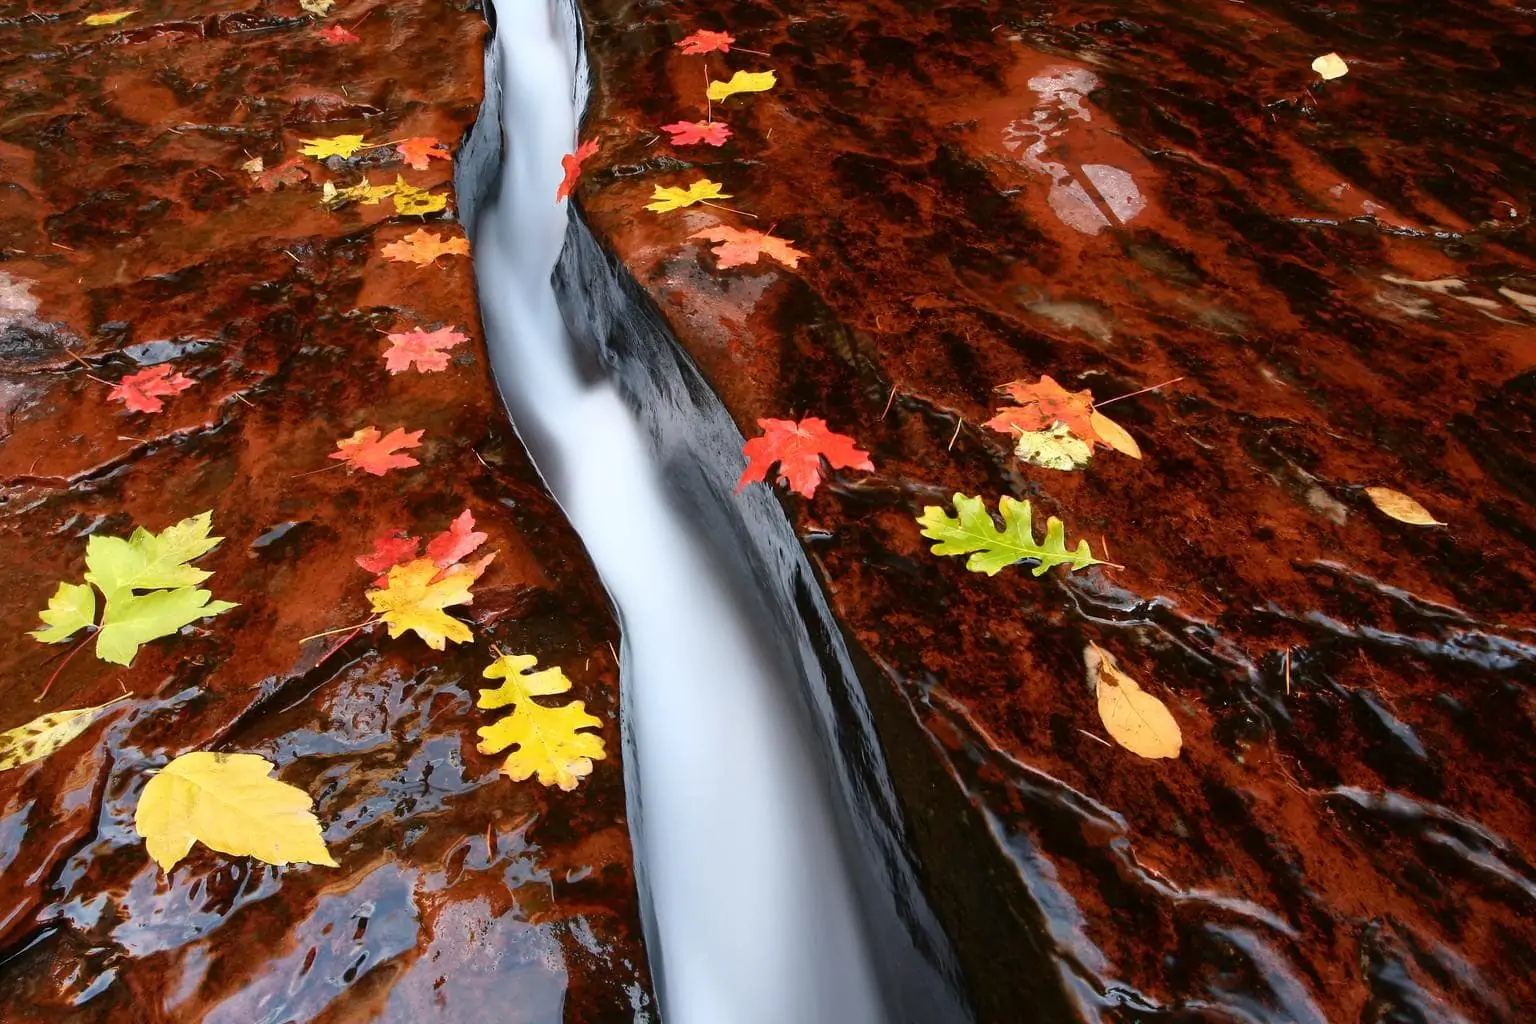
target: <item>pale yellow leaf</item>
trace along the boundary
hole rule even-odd
[[[374,611],[387,626],[390,637],[398,637],[408,630],[413,631],[435,650],[444,650],[446,641],[465,642],[471,639],[469,627],[442,611],[445,607],[473,602],[469,587],[477,577],[474,569],[460,565],[442,571],[431,558],[421,558],[394,566],[389,570],[386,588],[366,591]]]
[[[257,754],[194,752],[176,758],[151,778],[142,791],[135,814],[135,827],[153,859],[168,873],[199,841],[214,850],[236,856],[251,856],[270,864],[308,863],[337,867],[327,849],[308,793],[270,777],[274,764]]]
[[[1383,487],[1366,487],[1366,493],[1379,510],[1391,518],[1411,525],[1434,526],[1443,526],[1447,524],[1435,519],[1431,513],[1415,499],[1401,492]]]
[[[27,723],[0,734],[0,771],[39,760],[52,754],[81,734],[92,722],[96,713],[111,705],[128,698],[126,694],[102,705],[45,714]]]
[[[1046,430],[1021,431],[1016,440],[1015,455],[1026,463],[1056,470],[1069,471],[1081,469],[1089,463],[1092,455],[1091,445],[1072,434],[1064,423],[1058,421]]]
[[[1143,691],[1136,681],[1119,669],[1113,655],[1091,642],[1084,651],[1088,682],[1096,693],[1100,717],[1110,737],[1130,752],[1149,759],[1179,757],[1182,739],[1178,724],[1161,700]]]
[[[1093,411],[1090,416],[1091,424],[1101,440],[1112,448],[1133,458],[1141,459],[1142,455],[1138,445],[1133,436],[1117,423],[1097,411]]]
[[[335,0],[299,0],[300,6],[304,11],[320,16],[324,16],[330,13],[335,4]]]
[[[726,81],[712,81],[708,87],[707,94],[710,101],[720,102],[737,93],[746,92],[761,92],[772,88],[777,83],[773,71],[761,72],[752,72],[738,71],[733,74],[732,78]]]
[[[85,18],[82,23],[88,26],[96,27],[114,25],[136,13],[138,9],[128,9],[91,15]]]
[[[1343,76],[1348,73],[1348,66],[1342,58],[1335,52],[1330,53],[1317,57],[1311,64],[1312,69],[1324,80],[1332,80]]]

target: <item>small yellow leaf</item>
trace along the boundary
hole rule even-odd
[[[771,89],[777,83],[773,71],[761,72],[752,72],[736,71],[728,81],[714,81],[709,84],[707,94],[709,99],[718,103],[737,93],[746,92],[759,92]]]
[[[470,630],[465,624],[446,614],[442,609],[454,605],[472,603],[469,587],[478,574],[469,566],[457,565],[446,571],[439,568],[432,558],[420,558],[391,567],[386,588],[366,591],[374,611],[387,626],[390,637],[398,637],[408,630],[413,631],[434,650],[445,650],[445,641],[465,642],[471,639]]]
[[[101,705],[46,714],[25,724],[0,734],[0,771],[39,760],[52,754],[81,734],[92,722],[96,713],[111,705],[128,698],[126,694]]]
[[[82,23],[88,26],[97,27],[117,24],[137,12],[137,9],[128,9],[91,15],[85,18]]]
[[[320,16],[324,16],[330,13],[335,4],[335,0],[299,0],[300,7],[305,11]]]
[[[364,135],[343,134],[327,138],[304,139],[300,153],[322,160],[332,156],[349,158],[364,147]]]
[[[1161,700],[1142,690],[1137,682],[1118,668],[1114,656],[1091,642],[1083,652],[1088,681],[1096,693],[1100,717],[1111,738],[1131,752],[1149,759],[1179,757],[1182,739],[1178,724]]]
[[[1379,510],[1391,518],[1411,525],[1432,526],[1445,526],[1444,522],[1436,520],[1430,512],[1415,499],[1401,492],[1383,487],[1366,487],[1366,493]]]
[[[1343,76],[1348,73],[1348,66],[1342,58],[1334,51],[1316,58],[1310,66],[1324,80],[1332,80]]]
[[[1112,448],[1133,458],[1141,459],[1142,455],[1138,445],[1132,435],[1117,423],[1097,411],[1093,411],[1090,416],[1090,422],[1101,440]]]
[[[655,186],[653,192],[653,202],[646,205],[645,209],[657,212],[666,212],[690,206],[697,202],[720,198],[731,198],[731,195],[722,193],[722,184],[706,179],[701,179],[692,183],[686,190],[674,187]]]
[[[252,856],[272,865],[306,863],[337,867],[327,849],[308,793],[270,777],[274,764],[258,754],[195,752],[176,757],[144,786],[135,814],[135,827],[153,859],[168,873],[199,841],[214,850],[236,856]]]

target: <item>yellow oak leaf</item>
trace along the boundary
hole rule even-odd
[[[729,80],[710,82],[707,93],[709,99],[718,103],[737,93],[746,92],[759,92],[771,89],[777,83],[773,71],[761,72],[736,71]]]
[[[125,694],[101,705],[46,714],[27,723],[0,734],[0,771],[39,760],[52,754],[81,734],[93,721],[96,713],[129,697]]]
[[[696,203],[712,199],[731,198],[731,195],[722,193],[722,184],[706,179],[701,179],[690,184],[686,190],[674,187],[655,186],[652,197],[653,201],[646,205],[645,209],[657,212],[666,212],[690,206]]]
[[[445,641],[464,642],[472,639],[469,627],[442,611],[446,607],[473,602],[469,587],[478,574],[473,569],[459,564],[443,571],[432,558],[420,558],[393,566],[389,571],[386,587],[366,592],[374,611],[387,626],[390,637],[397,638],[408,630],[413,631],[434,650],[445,650]]]
[[[113,25],[118,23],[136,13],[138,9],[129,9],[91,15],[83,19],[82,24],[94,27]]]
[[[344,134],[328,138],[302,139],[304,145],[299,152],[322,160],[332,156],[349,158],[364,147],[364,136]]]
[[[602,736],[579,730],[601,728],[601,721],[585,712],[584,702],[578,701],[551,708],[534,703],[533,698],[567,692],[572,684],[559,667],[528,673],[538,660],[532,655],[510,655],[501,657],[484,671],[484,677],[505,679],[501,687],[481,690],[477,703],[482,708],[514,707],[512,713],[477,731],[482,740],[476,748],[482,753],[493,754],[515,747],[500,769],[516,782],[535,776],[541,784],[571,791],[593,770],[593,761],[606,758]]]
[[[1084,653],[1088,682],[1096,693],[1100,717],[1111,738],[1131,752],[1148,759],[1177,758],[1181,752],[1182,738],[1179,726],[1162,701],[1141,689],[1139,684],[1119,668],[1113,655],[1090,642]]]
[[[135,827],[152,858],[168,873],[189,852],[196,841],[225,854],[254,857],[275,866],[299,862],[337,867],[327,849],[308,793],[270,777],[274,764],[258,754],[195,752],[177,757],[152,777],[142,792],[135,813]]]

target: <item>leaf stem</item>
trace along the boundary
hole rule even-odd
[[[34,698],[34,702],[41,702],[47,695],[52,686],[67,665],[95,634],[95,629],[85,636],[79,644],[65,656],[48,680],[40,693]]]
[[[700,204],[723,210],[754,219],[757,219],[757,215],[722,205],[709,202],[706,200],[699,200]]]
[[[117,386],[112,382],[99,377],[89,372],[93,368],[90,364],[70,349],[65,348],[66,354],[79,363],[87,370],[86,376],[92,380],[109,387]]]
[[[297,474],[293,474],[290,478],[297,478],[312,475],[348,465],[345,461],[338,461],[333,465],[323,467],[319,469]]]
[[[310,640],[343,632],[350,630],[359,631],[380,621],[379,617],[375,616],[361,623],[320,632],[300,639],[298,643],[303,644]]]
[[[1180,376],[1158,384],[1147,387],[1095,403],[1093,407],[1096,409],[1105,405],[1165,387],[1183,380],[1185,376]]]

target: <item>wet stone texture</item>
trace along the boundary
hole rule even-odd
[[[0,728],[132,693],[56,756],[0,774],[0,1017],[7,1021],[158,1022],[530,1021],[649,1019],[651,1001],[640,936],[619,758],[615,622],[594,572],[511,431],[491,383],[466,258],[449,255],[428,268],[384,260],[380,249],[424,224],[384,204],[324,210],[319,183],[405,180],[445,193],[452,171],[444,160],[414,171],[387,145],[327,163],[299,156],[300,138],[362,133],[372,142],[433,135],[455,146],[480,106],[483,21],[478,10],[449,4],[351,2],[318,20],[287,0],[253,5],[152,1],[114,27],[81,24],[96,8],[8,5],[0,31],[0,570],[7,585],[0,597]],[[209,508],[222,544],[203,559],[214,595],[240,607],[145,646],[126,670],[80,653],[35,702],[66,650],[25,637],[59,580],[80,578],[87,536],[161,527]],[[256,752],[277,763],[276,776],[311,793],[337,868],[271,866],[198,848],[166,878],[132,830],[133,810],[150,771],[191,750]],[[609,758],[572,794],[503,777],[499,758],[476,753],[474,730],[494,719],[473,704],[491,642],[563,667],[602,726]],[[468,506],[498,554],[464,611],[477,640],[436,654],[412,634],[389,641],[381,629],[302,640],[368,618],[367,575],[352,562],[389,528],[432,535]],[[424,431],[418,467],[356,476],[327,458],[338,439],[372,425]],[[385,373],[384,332],[455,325],[471,336],[441,373]],[[154,415],[126,412],[101,382],[166,362],[196,382]],[[265,191],[240,165],[256,156],[269,170],[297,157],[302,179]],[[427,229],[462,237],[450,209],[425,217]],[[331,46],[318,31],[343,22],[361,41]]]
[[[808,4],[683,0],[663,7],[585,0],[596,87],[584,134],[602,145],[586,164],[578,203],[598,242],[624,262],[749,436],[758,417],[822,416],[872,452],[876,473],[841,472],[809,502],[785,494],[783,503],[867,669],[923,871],[984,1021],[1524,1022],[1536,1006],[1536,554],[1536,238],[1532,231],[1536,41],[1527,11],[1505,4],[1072,3]],[[1123,567],[979,576],[929,553],[913,517],[956,492],[1027,498]],[[1110,407],[1146,452],[1142,462],[1106,450],[1080,474],[1030,468],[987,428],[999,383],[1043,374],[1104,399],[1182,376],[1181,383]],[[1081,656],[1092,640],[1170,707],[1185,736],[1178,761],[1144,761],[1105,741]],[[769,263],[723,271],[691,233],[717,223],[772,230],[812,255],[795,273]],[[772,68],[777,87],[713,106],[735,135],[723,148],[670,146],[659,125],[705,118],[705,79]],[[654,186],[684,186],[702,176],[718,182],[750,219],[706,206],[660,215],[643,210]],[[1375,484],[1411,492],[1449,526],[1408,527],[1376,512],[1363,490]],[[672,44],[695,29],[727,30],[754,53],[685,57]],[[1347,77],[1323,84],[1308,65],[1334,49],[1351,64]]]

